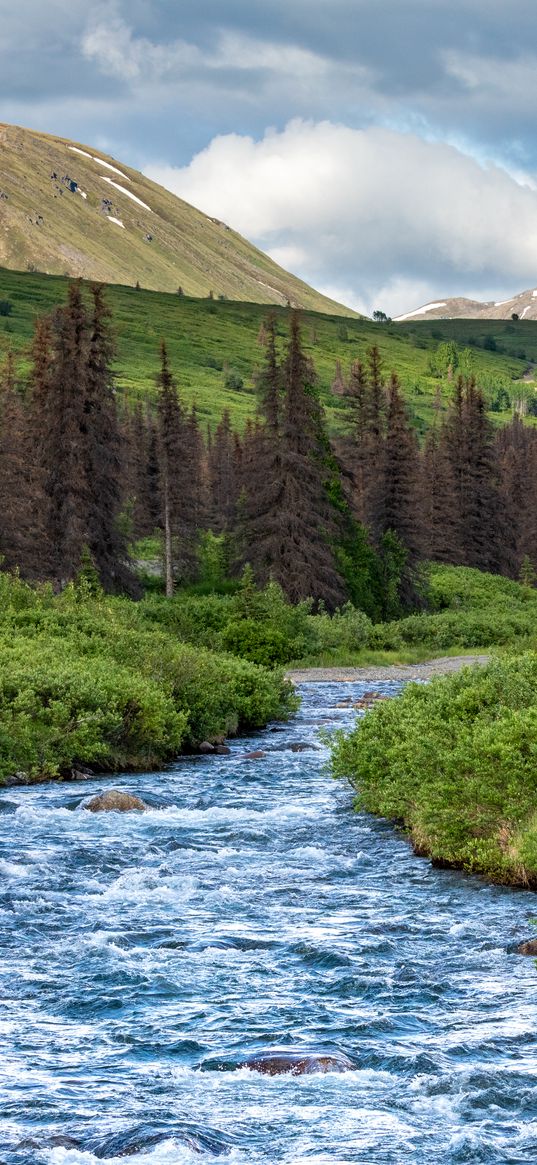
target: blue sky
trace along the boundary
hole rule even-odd
[[[521,0],[514,7],[495,0],[243,0],[111,0],[104,4],[67,0],[20,0],[5,8],[0,25],[0,119],[56,133],[99,147],[140,168],[208,212],[221,217],[314,285],[366,311],[379,306],[393,315],[454,293],[499,299],[537,283],[537,3]]]

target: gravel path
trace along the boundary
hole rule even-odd
[[[377,682],[385,680],[426,680],[438,675],[444,675],[459,671],[464,667],[476,664],[484,665],[490,661],[490,655],[470,655],[439,658],[418,664],[338,668],[312,668],[288,671],[287,676],[293,683],[318,682]]]

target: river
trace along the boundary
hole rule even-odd
[[[250,1165],[379,1165],[535,1161],[537,1157],[536,981],[535,962],[512,954],[512,944],[531,933],[537,897],[429,866],[388,824],[354,812],[350,788],[325,772],[327,752],[317,736],[323,726],[352,724],[353,712],[336,704],[364,693],[365,684],[306,684],[301,711],[291,723],[233,743],[231,756],[182,758],[165,772],[5,790],[0,794],[0,1028],[2,1035],[0,1165],[91,1165],[130,1158],[135,1165],[175,1165],[215,1160]],[[238,1066],[251,1051],[286,1046],[339,1050],[352,1058],[355,1070],[339,1074],[268,1077]],[[104,787],[128,788],[151,804],[146,814],[89,814],[79,804]],[[267,749],[263,758],[244,760],[250,749]],[[297,741],[313,745],[307,751],[291,751]],[[390,695],[399,685],[381,684]]]

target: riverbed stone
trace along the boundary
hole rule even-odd
[[[254,760],[261,759],[266,756],[266,752],[262,750],[256,750],[246,754],[243,754],[242,759],[245,760]]]
[[[198,748],[198,752],[203,755],[207,754],[211,754],[215,752],[215,746],[211,743],[207,741],[204,741],[199,744]]]
[[[231,749],[227,746],[223,744],[217,744],[214,751],[218,755],[231,755]]]
[[[520,943],[517,947],[515,953],[520,955],[537,957],[537,939],[530,939]]]
[[[273,1076],[287,1074],[298,1075],[321,1074],[354,1070],[354,1064],[345,1054],[334,1052],[322,1052],[286,1049],[263,1052],[255,1054],[247,1059],[242,1066],[254,1071],[267,1075]]]
[[[84,805],[84,809],[94,813],[99,812],[117,812],[146,811],[149,807],[139,798],[129,793],[123,791],[112,789],[104,792],[96,796]]]

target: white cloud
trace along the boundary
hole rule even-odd
[[[298,46],[277,44],[248,35],[223,30],[218,33],[214,49],[202,49],[194,43],[180,39],[157,44],[144,37],[136,36],[130,26],[117,14],[112,13],[94,20],[82,38],[82,52],[86,58],[95,62],[103,73],[128,81],[142,80],[146,83],[153,81],[181,81],[184,75],[192,71],[199,73],[223,70],[242,72],[256,70],[292,76],[299,82],[323,76],[328,71],[328,62],[316,53]]]
[[[294,119],[281,133],[269,129],[261,140],[235,134],[217,137],[185,167],[151,166],[147,174],[208,213],[226,221],[318,287],[342,288],[342,297],[370,310],[379,306],[393,314],[411,310],[417,304],[455,294],[493,293],[493,297],[533,284],[537,267],[537,194],[498,165],[482,163],[453,146],[377,127],[359,130],[327,122],[314,123]]]

